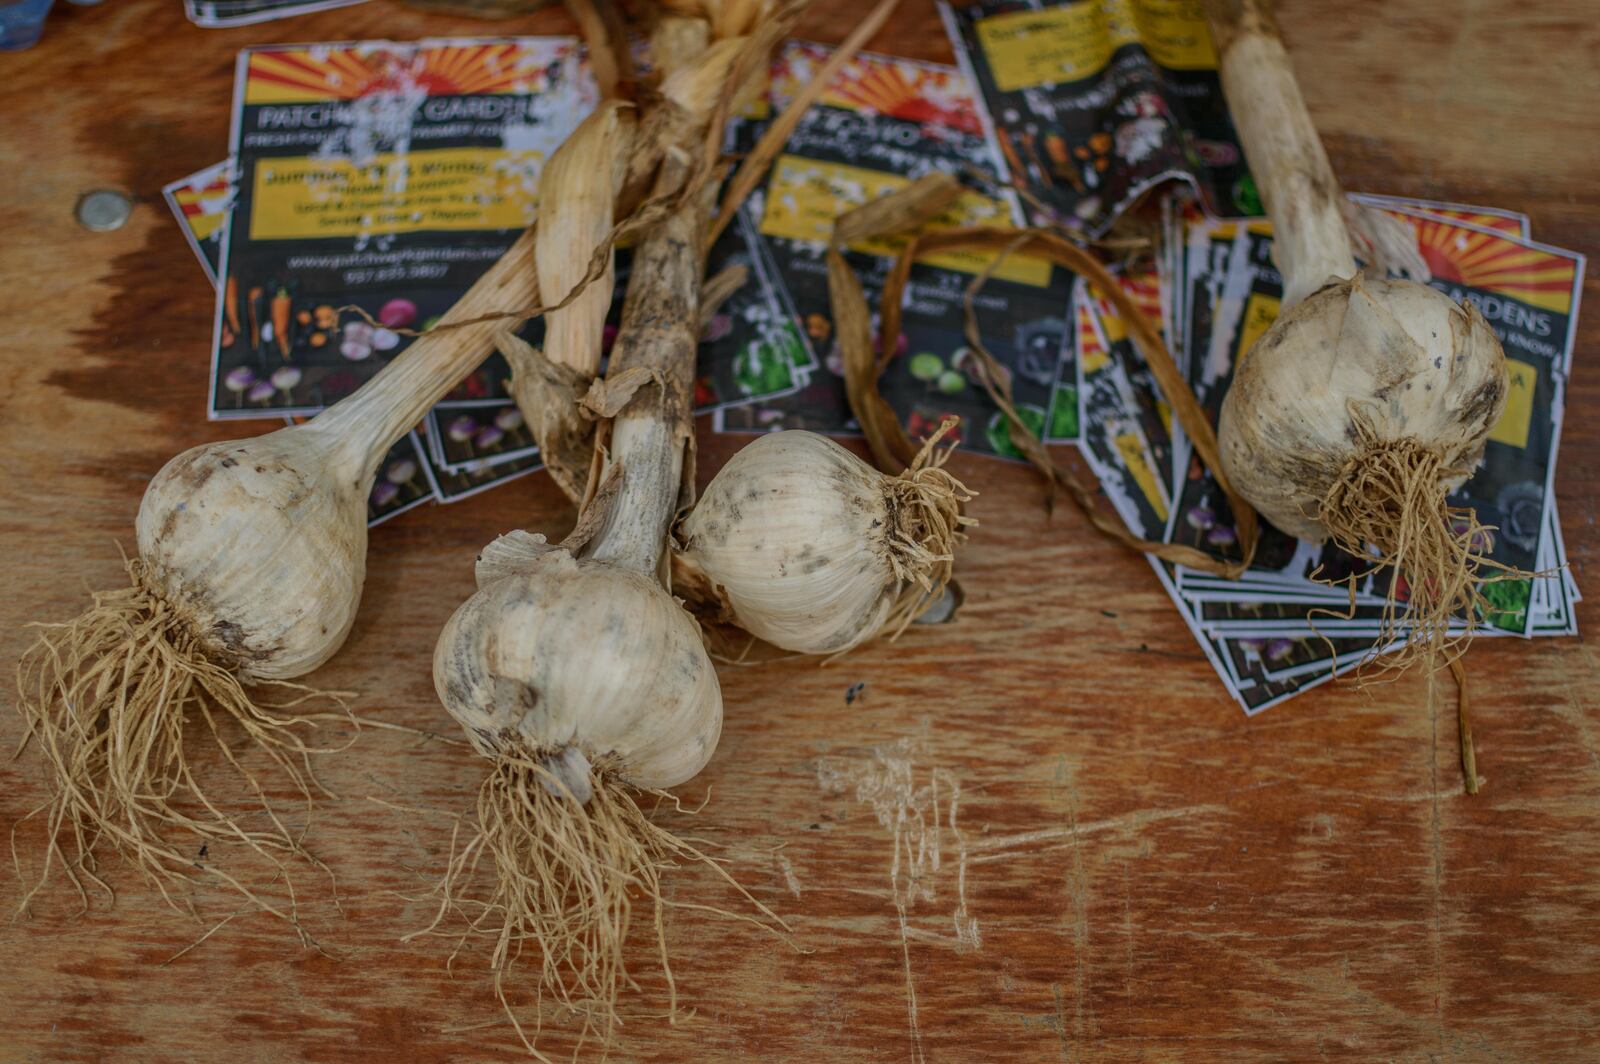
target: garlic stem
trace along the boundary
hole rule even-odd
[[[620,471],[620,488],[596,537],[584,548],[584,556],[655,576],[661,571],[668,530],[682,496],[686,452],[693,442],[693,379],[697,342],[703,239],[708,226],[712,190],[709,186],[688,197],[690,202],[648,232],[635,254],[622,324],[607,370],[608,382],[629,374],[648,377],[612,420],[610,445],[598,482]],[[718,41],[673,72],[662,85],[660,103],[644,116],[638,140],[646,150],[656,137],[664,147],[651,196],[658,200],[678,193],[696,170],[701,142],[724,83],[745,48],[743,38]],[[653,151],[640,150],[635,159],[653,156]]]
[[[305,425],[335,441],[341,453],[359,465],[358,486],[371,480],[388,449],[493,350],[495,335],[512,323],[499,318],[457,328],[423,333],[410,347],[358,390]],[[531,226],[441,318],[441,325],[467,320],[513,307],[531,305],[539,296],[534,263],[535,231]]]
[[[1205,0],[1205,8],[1218,56],[1222,84],[1252,173],[1274,227],[1274,255],[1284,280],[1283,309],[1289,309],[1332,279],[1350,278],[1356,271],[1343,211],[1343,195],[1307,109],[1280,34],[1266,0]]]
[[[652,575],[657,572],[680,494],[686,448],[693,436],[692,405],[700,279],[700,238],[709,214],[703,203],[674,213],[649,233],[636,253],[620,331],[608,367],[608,380],[630,370],[645,370],[652,378],[641,386],[613,420],[610,449],[601,475],[602,482],[616,467],[621,469],[620,488],[602,529],[587,549],[588,556]],[[667,195],[682,185],[691,168],[687,154],[669,148],[654,195]]]

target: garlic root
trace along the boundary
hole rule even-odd
[[[20,819],[44,814],[47,843],[43,866],[17,908],[25,913],[58,864],[86,907],[90,885],[115,894],[98,869],[97,844],[104,838],[151,881],[174,908],[183,911],[167,889],[197,868],[193,848],[177,849],[162,830],[173,827],[208,843],[242,843],[283,872],[282,857],[300,856],[325,869],[272,811],[258,780],[235,760],[220,724],[229,718],[266,752],[309,803],[311,797],[310,754],[327,751],[306,744],[294,726],[314,724],[318,717],[277,715],[323,693],[286,681],[263,681],[291,694],[286,703],[259,706],[241,685],[237,671],[215,664],[186,616],[150,587],[142,561],[127,561],[131,587],[94,594],[92,607],[70,622],[40,625],[41,636],[19,664],[18,683],[28,736],[46,762],[57,787],[50,800]],[[273,831],[247,831],[225,815],[192,772],[183,748],[185,717],[190,710],[200,715],[225,758],[234,764],[268,812]],[[271,901],[219,867],[207,869],[262,909],[287,920],[310,942],[295,918],[293,881],[286,875],[287,907]],[[62,836],[70,836],[74,852],[69,856]],[[344,709],[341,695],[325,694]]]
[[[529,1032],[515,1014],[505,978],[526,948],[537,953],[541,971],[534,990],[537,1007],[549,999],[582,1019],[578,1050],[590,1035],[608,1042],[620,1022],[615,1005],[623,989],[634,985],[625,957],[636,900],[649,906],[651,932],[667,990],[669,1015],[677,1012],[677,989],[667,948],[662,874],[686,863],[701,863],[718,872],[769,920],[782,924],[772,911],[748,895],[711,857],[687,840],[659,827],[639,807],[635,793],[606,763],[586,767],[581,778],[590,795],[580,804],[572,790],[573,776],[555,773],[546,761],[504,755],[498,758],[479,791],[473,835],[451,856],[435,918],[429,926],[405,938],[437,934],[447,917],[457,916],[468,924],[464,936],[491,939],[495,993],[528,1052],[545,1060],[536,1047],[540,1029]],[[484,899],[465,897],[465,883],[487,857],[497,872],[493,887]],[[740,914],[713,909],[722,915],[745,920]],[[654,791],[656,798],[672,801],[664,792]]]

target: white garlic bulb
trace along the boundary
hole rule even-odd
[[[542,548],[542,538],[514,532],[486,548],[479,569],[479,590],[453,614],[438,640],[434,661],[435,684],[442,703],[463,726],[477,751],[492,759],[512,755],[542,761],[582,801],[587,800],[590,774],[582,770],[593,764],[640,788],[669,788],[693,778],[710,759],[721,731],[722,709],[719,684],[693,619],[652,578],[632,569],[593,560],[578,561],[562,548]]]
[[[135,524],[145,579],[161,597],[185,617],[215,663],[235,669],[242,679],[282,679],[304,675],[328,660],[344,641],[354,620],[364,579],[368,515],[360,455],[349,455],[325,434],[308,425],[282,429],[262,437],[198,446],[175,457],[150,481]]]
[[[700,501],[678,526],[673,579],[697,597],[710,598],[741,628],[778,647],[802,653],[827,654],[848,650],[895,623],[907,621],[948,578],[953,547],[960,537],[959,504],[969,497],[964,488],[935,463],[893,477],[882,474],[831,439],[795,429],[759,437],[736,454],[711,481]]]
[[[352,627],[365,578],[367,495],[388,448],[486,355],[501,324],[484,315],[533,298],[533,236],[525,233],[445,316],[463,325],[425,335],[355,392],[310,421],[255,438],[198,446],[169,461],[147,487],[136,522],[139,557],[128,562],[129,586],[95,594],[91,606],[67,623],[46,625],[19,665],[20,708],[53,776],[49,822],[72,830],[51,833],[52,860],[76,881],[97,878],[95,850],[110,844],[152,876],[188,880],[194,871],[190,844],[174,845],[173,828],[207,839],[245,840],[258,852],[300,853],[302,843],[273,815],[262,831],[241,827],[205,792],[187,764],[184,737],[186,710],[202,704],[210,728],[231,717],[251,742],[268,747],[276,763],[309,798],[309,780],[297,764],[316,749],[302,740],[301,719],[259,707],[244,683],[285,683],[322,665],[337,651]],[[269,910],[285,916],[228,874],[223,879]],[[62,839],[76,845],[75,856],[64,852]],[[300,700],[317,692],[299,686]]]
[[[1318,515],[1346,464],[1385,444],[1411,438],[1438,456],[1449,474],[1441,485],[1446,492],[1459,486],[1482,459],[1487,434],[1503,411],[1508,389],[1503,351],[1492,329],[1473,305],[1459,305],[1433,288],[1412,282],[1363,279],[1359,276],[1325,286],[1281,315],[1240,361],[1220,414],[1219,441],[1224,471],[1238,491],[1271,523],[1293,536],[1321,542],[1330,532]]]

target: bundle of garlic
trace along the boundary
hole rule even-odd
[[[86,880],[103,886],[95,856],[102,843],[120,851],[158,883],[187,878],[195,868],[192,845],[179,846],[166,829],[245,843],[265,855],[303,852],[297,837],[268,808],[270,830],[246,830],[218,806],[189,765],[183,750],[185,717],[196,715],[265,806],[265,791],[238,759],[223,721],[233,720],[310,797],[304,759],[315,751],[298,733],[317,718],[280,712],[318,693],[291,680],[317,669],[337,651],[352,627],[364,582],[368,494],[387,449],[491,350],[498,319],[425,335],[358,391],[311,421],[260,437],[198,446],[173,459],[150,481],[136,523],[138,556],[127,563],[130,587],[94,595],[94,606],[70,623],[46,625],[19,667],[20,708],[50,770],[54,795],[33,814],[44,814],[49,840],[40,887],[58,860],[82,895]],[[528,304],[535,296],[532,232],[523,235],[453,308],[444,321],[465,324],[498,306]],[[258,704],[245,685],[275,687],[288,701]],[[210,872],[284,915],[219,868]],[[70,835],[76,851],[68,857],[61,836]]]
[[[1471,512],[1450,507],[1445,495],[1462,484],[1483,456],[1486,437],[1503,410],[1509,386],[1501,344],[1476,308],[1415,282],[1364,278],[1356,268],[1341,193],[1294,79],[1289,60],[1265,0],[1206,0],[1207,12],[1220,59],[1223,84],[1250,164],[1274,225],[1274,254],[1285,281],[1284,311],[1242,359],[1222,407],[1219,429],[1222,465],[1237,490],[1266,518],[1287,533],[1317,542],[1332,538],[1341,548],[1393,569],[1385,628],[1408,642],[1391,667],[1458,651],[1453,625],[1473,626],[1479,612],[1484,531]]]
[[[723,716],[719,684],[695,622],[662,584],[669,525],[693,487],[692,396],[708,198],[690,183],[712,111],[741,64],[745,43],[736,38],[715,43],[666,77],[650,109],[634,128],[604,115],[563,150],[596,163],[591,169],[551,164],[545,181],[593,180],[620,171],[616,156],[658,158],[652,201],[682,197],[682,206],[646,230],[635,250],[631,281],[605,379],[590,387],[610,436],[574,533],[556,547],[528,533],[512,533],[485,547],[477,566],[478,591],[451,617],[438,640],[434,663],[436,692],[492,768],[479,794],[476,833],[449,863],[436,925],[452,910],[472,909],[471,930],[492,937],[496,990],[529,1050],[534,1050],[509,1004],[502,981],[508,966],[530,944],[541,956],[539,990],[582,1017],[584,1032],[612,1033],[619,990],[630,982],[623,958],[634,890],[651,902],[660,956],[670,989],[660,876],[677,859],[701,860],[725,876],[691,844],[650,822],[633,796],[683,784],[705,767],[717,745]],[[602,303],[598,301],[551,328],[551,341],[596,363]],[[496,875],[487,899],[470,898],[469,872],[490,856]],[[596,221],[565,254],[585,262],[606,226]],[[551,211],[566,200],[565,185],[545,184],[540,197]]]
[[[911,466],[898,476],[883,476],[846,450],[812,433],[781,433],[748,446],[717,474],[702,499],[676,529],[672,560],[674,588],[703,620],[731,623],[785,650],[817,654],[838,654],[885,632],[895,634],[938,597],[949,578],[953,548],[961,540],[963,486],[943,470],[933,444],[906,452]],[[651,33],[651,58],[681,102],[699,101],[681,110],[655,108],[637,124],[625,103],[605,103],[564,145],[543,172],[544,200],[563,205],[540,230],[536,251],[541,289],[567,292],[583,275],[589,260],[573,251],[598,248],[658,155],[660,142],[684,135],[684,116],[701,111],[694,124],[703,125],[743,34],[773,27],[769,0],[730,0],[726,3],[677,0]],[[616,370],[596,386],[612,280],[609,265],[603,279],[569,307],[548,314],[544,351],[503,335],[500,346],[515,370],[510,390],[535,429],[551,477],[581,507],[594,491],[605,416],[630,393],[630,374]],[[781,130],[830,80],[824,71],[778,120],[745,165],[758,165],[782,147]],[[879,5],[828,62],[831,71],[848,60],[887,14],[893,3]],[[729,217],[739,195],[737,181],[718,218]],[[691,61],[708,47],[718,62]]]

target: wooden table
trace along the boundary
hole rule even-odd
[[[742,924],[679,910],[669,924],[681,996],[697,1013],[667,1026],[659,978],[646,978],[613,1060],[1347,1059],[1594,1060],[1600,1045],[1600,675],[1585,640],[1484,641],[1471,652],[1482,795],[1462,795],[1451,690],[1416,676],[1378,690],[1318,689],[1251,722],[1231,703],[1143,561],[1096,537],[1073,512],[1045,518],[1039,485],[1025,469],[960,457],[981,524],[959,566],[969,599],[958,620],[820,667],[806,660],[721,670],[728,719],[714,762],[681,793],[704,811],[663,820],[718,843],[736,876],[792,925],[801,953]],[[570,30],[560,10],[490,26],[421,14],[385,1],[248,29],[206,32],[184,22],[177,0],[125,0],[57,13],[39,49],[0,58],[0,528],[9,574],[0,604],[0,660],[16,660],[25,620],[69,617],[89,586],[114,585],[144,482],[177,449],[237,432],[203,418],[212,294],[159,196],[160,186],[224,155],[235,50],[268,41]],[[177,915],[118,865],[116,904],[48,891],[29,918],[0,926],[0,1060],[432,1061],[513,1058],[520,1052],[505,1025],[457,1033],[447,1027],[498,1021],[481,950],[468,948],[449,975],[447,940],[398,941],[429,918],[425,893],[449,852],[451,814],[467,811],[485,766],[458,745],[369,731],[320,770],[339,800],[320,802],[312,845],[339,874],[342,920],[322,879],[300,870],[301,915],[325,951],[302,949],[283,922],[246,911],[173,960],[239,905],[226,891],[199,886],[190,898],[201,918]],[[1584,2],[1292,0],[1282,16],[1311,107],[1348,187],[1524,209],[1538,238],[1592,253],[1600,248],[1600,127],[1594,107],[1600,35]],[[451,730],[432,692],[428,660],[441,623],[470,590],[473,552],[494,534],[520,525],[559,533],[571,520],[552,485],[539,476],[461,504],[415,511],[374,532],[364,608],[346,648],[315,682],[361,690],[363,712],[415,728]],[[1557,487],[1586,630],[1598,625],[1596,490],[1600,456],[1600,313],[1588,313],[1580,341]],[[873,48],[949,62],[938,19],[926,0],[909,0]],[[127,189],[139,202],[125,229],[92,234],[73,223],[74,199],[96,186]],[[41,799],[39,764],[32,754],[0,767],[0,830]],[[859,0],[822,0],[801,34],[837,42],[859,16]],[[710,876],[690,870],[671,879],[677,901],[735,905]],[[706,437],[704,466],[716,468],[733,445]],[[40,852],[32,821],[17,846],[28,868]],[[554,1055],[572,1049],[558,1018],[543,1043]],[[403,816],[370,797],[439,811]],[[14,745],[19,720],[5,712],[0,738]],[[8,913],[19,893],[8,873],[0,897]]]

